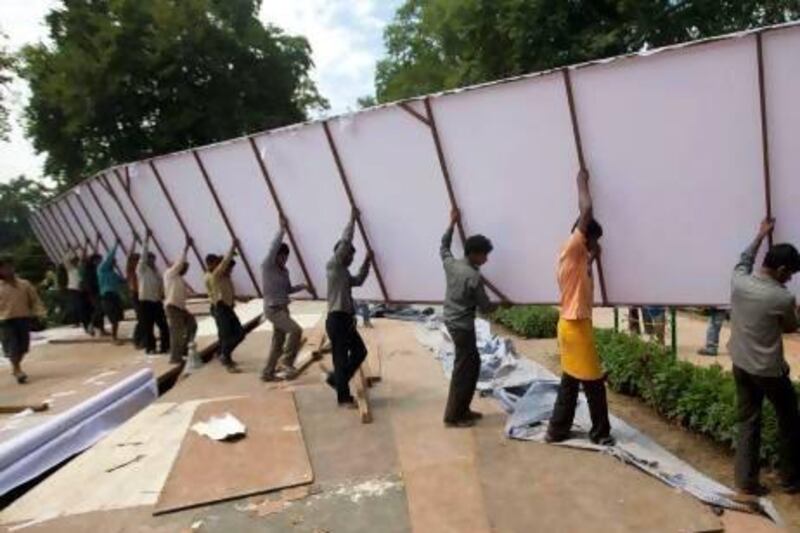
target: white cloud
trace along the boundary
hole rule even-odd
[[[400,4],[402,0],[264,0],[260,14],[260,20],[282,27],[287,33],[306,36],[311,44],[315,68],[312,75],[320,91],[331,103],[331,115],[356,108],[356,98],[374,93],[374,67],[383,50],[382,39],[383,28]],[[14,51],[25,44],[45,39],[47,34],[43,18],[52,8],[60,4],[61,0],[0,0],[0,29],[9,36],[7,44]],[[41,176],[43,157],[36,156],[30,143],[25,139],[20,125],[21,111],[27,98],[27,87],[20,81],[14,87],[11,141],[0,143],[0,181],[6,181],[24,173],[31,177]]]

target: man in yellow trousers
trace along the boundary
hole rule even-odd
[[[558,342],[561,355],[562,375],[561,383],[546,436],[547,442],[559,442],[569,438],[577,404],[579,390],[582,386],[588,402],[592,425],[589,436],[593,443],[601,445],[614,445],[614,440],[610,434],[610,426],[603,372],[594,342],[592,320],[593,293],[592,264],[600,255],[599,241],[603,233],[602,227],[593,217],[592,201],[588,187],[588,174],[584,169],[578,173],[579,205],[580,217],[562,250],[558,265],[558,281],[561,294],[561,314],[558,326]]]

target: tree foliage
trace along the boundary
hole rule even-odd
[[[40,44],[23,49],[22,76],[30,82],[32,96],[26,111],[27,131],[37,151],[46,153],[45,172],[64,185],[110,165],[216,141],[303,120],[311,108],[328,106],[308,76],[312,64],[309,45],[305,38],[289,36],[274,26],[262,24],[256,17],[262,0],[64,0],[63,7],[53,10],[46,18],[52,45]]]
[[[29,217],[32,210],[48,198],[52,192],[40,182],[27,179],[24,175],[5,183],[0,183],[0,254],[11,256],[14,260],[20,275],[34,281],[40,280],[45,272],[48,263],[47,256],[35,237],[29,224]]]
[[[800,16],[800,2],[795,0],[406,0],[384,32],[387,55],[377,64],[376,91],[378,101],[385,102],[428,93],[640,50],[644,47],[657,47],[795,19]]]
[[[0,141],[7,141],[10,128],[9,118],[10,116],[9,106],[10,86],[12,79],[12,75],[15,64],[15,58],[5,47],[0,44]],[[0,41],[6,38],[0,32]]]

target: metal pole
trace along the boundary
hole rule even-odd
[[[582,143],[577,117],[573,94],[570,72],[568,68],[564,68],[562,71],[568,103],[575,144],[580,167],[581,170],[587,170]],[[602,262],[602,258],[598,257],[596,261],[603,305],[608,306],[608,300],[604,272]]]
[[[671,349],[673,357],[677,357],[678,351],[677,326],[677,312],[675,307],[670,307],[671,321]]]
[[[249,140],[263,177],[269,190],[271,196],[280,216],[288,222],[288,218],[283,208],[267,168],[266,163],[263,159],[258,149],[254,139],[250,136]],[[318,300],[318,294],[302,256],[300,249],[297,244],[292,230],[291,223],[287,225],[286,232],[296,256],[313,298]]]
[[[197,151],[192,150],[192,154],[198,166],[212,196],[227,229],[232,239],[239,243],[238,248],[242,258],[244,265],[258,296],[263,298],[263,293],[251,267],[244,250],[224,209],[202,161]]]
[[[339,175],[352,210],[357,208],[345,170],[342,163],[328,124],[327,122],[323,122],[322,124],[330,149],[334,158]],[[356,221],[368,252],[372,255],[372,262],[382,295],[385,301],[390,301],[386,287],[378,265],[377,259],[372,248],[364,226],[360,216],[357,216]]]
[[[619,332],[619,326],[620,320],[619,313],[619,309],[615,306],[613,309],[614,326],[614,330],[615,332]]]
[[[191,247],[194,253],[202,271],[205,271],[205,264],[200,253],[197,249],[193,239],[190,234],[169,192],[164,184],[161,176],[153,160],[151,158],[148,162],[158,183],[183,231],[186,239],[191,239]]]
[[[140,239],[139,233],[136,229],[113,188],[110,183],[105,173],[102,173],[98,176],[101,183],[104,184],[106,190],[109,195],[114,201],[118,209],[127,223],[132,234],[135,238]]]

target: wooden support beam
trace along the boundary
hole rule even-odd
[[[125,220],[132,234],[135,238],[142,239],[129,216],[116,192],[111,185],[107,176],[106,173],[101,173],[98,177],[100,183],[103,184],[108,194],[112,199]]]
[[[198,152],[195,150],[191,151],[212,196],[229,234],[238,244],[238,249],[243,261],[246,270],[253,285],[259,297],[263,297],[263,293],[244,250],[228,217],[220,200],[216,190],[212,183],[207,171]]]
[[[337,168],[342,183],[351,208],[355,210],[357,208],[348,179],[329,126],[328,121],[322,123],[325,134]],[[360,216],[357,216],[356,221],[368,252],[372,255],[372,263],[383,297],[386,302],[390,301],[389,296],[379,266],[376,255],[370,243],[370,241]]]
[[[65,197],[63,197],[54,203],[56,209],[60,215],[69,233],[73,238],[75,242],[81,242],[81,240],[78,236],[77,232],[75,232],[71,222],[66,215],[61,205],[61,203]]]
[[[117,169],[113,169],[113,173],[123,188],[129,201],[133,207],[146,230],[151,233],[151,238],[165,265],[169,266],[171,264],[171,260],[166,255],[151,227],[144,216],[130,190],[130,178],[128,175],[128,168],[126,167],[126,177],[125,181]]]
[[[313,298],[318,300],[318,293],[308,270],[300,249],[297,244],[291,224],[284,210],[276,189],[273,183],[265,161],[258,149],[255,141],[252,137],[248,137],[249,141],[270,194],[274,204],[281,218],[287,222],[286,233],[296,256]]]
[[[52,261],[57,264],[61,262],[59,254],[55,253],[55,249],[46,234],[42,229],[33,213],[30,213],[28,220],[30,226],[32,230]]]
[[[432,126],[431,121],[427,118],[414,109],[408,102],[400,102],[398,105],[405,111],[412,116],[430,128]]]
[[[64,200],[73,218],[76,222],[86,242],[87,241],[91,241],[91,237],[81,222],[69,200],[70,196],[69,195],[64,197]]]
[[[93,228],[96,234],[107,251],[111,249],[106,242],[103,235],[100,231],[98,226],[96,222],[87,208],[80,194],[76,194],[76,197],[85,215],[89,221]]]
[[[41,205],[37,211],[33,213],[37,222],[49,239],[60,259],[62,259],[68,250],[64,249],[62,244],[53,232],[45,215],[45,206]]]
[[[574,140],[579,164],[581,170],[587,170],[583,148],[574,100],[570,72],[568,68],[564,68],[562,71],[570,114]],[[602,261],[602,257],[598,257],[596,263],[600,285],[602,302],[604,306],[608,306],[609,302],[606,285]]]
[[[108,226],[111,230],[116,240],[119,242],[122,249],[126,256],[130,256],[130,251],[122,240],[116,228],[113,224],[105,209],[104,205],[100,202],[99,198],[92,187],[92,179],[85,182],[87,188],[90,192],[102,215]],[[102,236],[102,233],[99,232],[101,237],[101,241],[109,252],[112,249]]]
[[[49,224],[51,224],[51,228],[61,241],[63,250],[75,250],[75,247],[70,242],[60,225],[57,223],[57,219],[54,217],[51,205],[44,205],[44,211]]]
[[[763,45],[762,32],[756,32],[757,63],[759,94],[762,150],[763,171],[766,217],[772,219],[771,180],[771,175],[769,151],[768,118],[768,114],[766,106],[766,94],[764,68],[763,53]],[[768,239],[769,246],[773,246],[773,232],[769,232]]]
[[[433,110],[430,101],[430,97],[426,97],[424,101],[427,117],[433,138],[438,159],[450,201],[451,209],[460,211],[456,200],[451,178],[444,154]],[[511,300],[489,280],[485,276],[481,276],[485,285],[501,299],[505,301]],[[460,217],[457,223],[457,228],[463,246],[467,239],[462,220]]]
[[[191,247],[199,264],[202,271],[205,271],[205,263],[195,244],[193,238],[190,234],[167,188],[166,188],[162,178],[152,158],[148,163],[155,177],[170,206],[173,213],[177,219],[187,241],[191,238]]]

